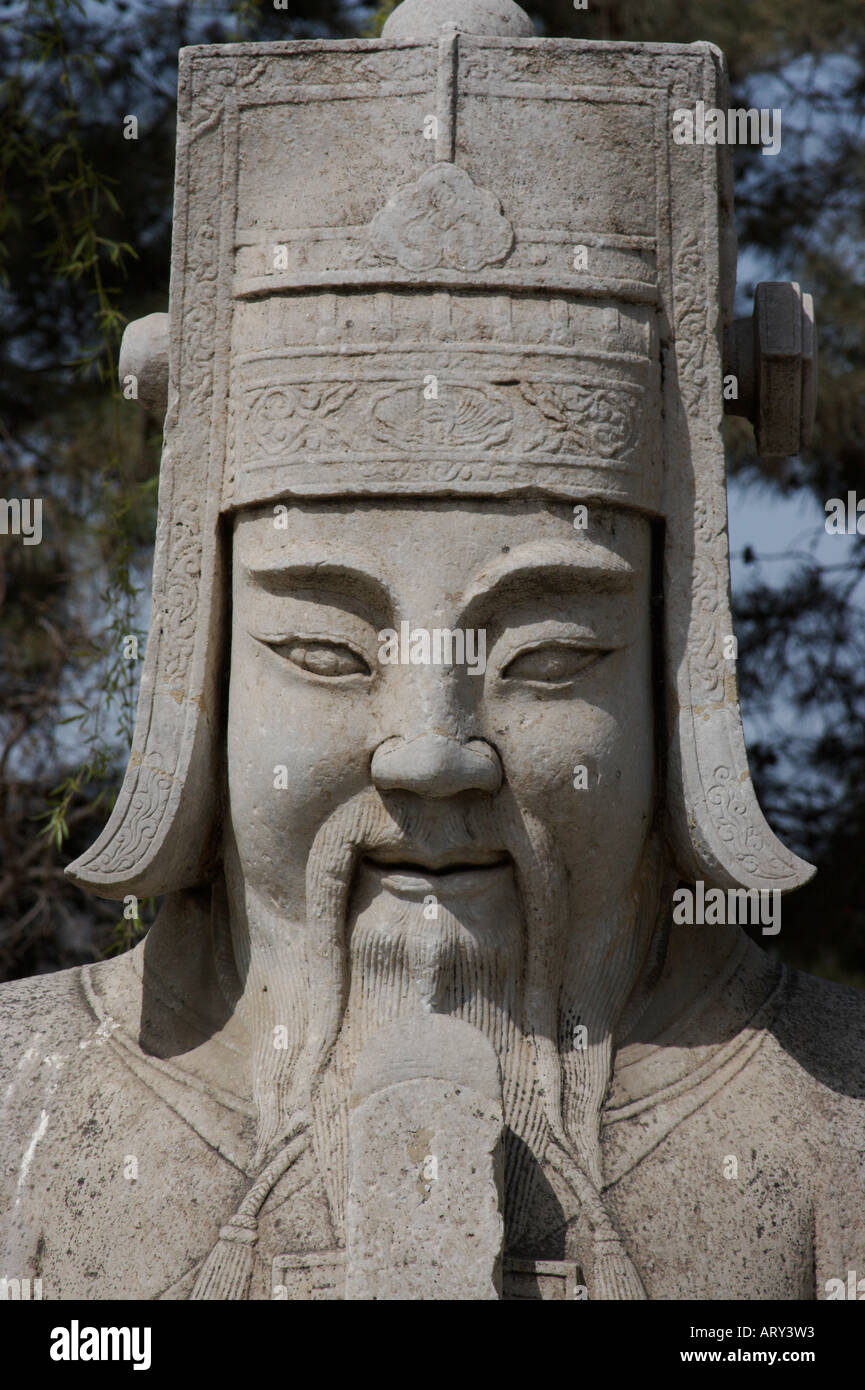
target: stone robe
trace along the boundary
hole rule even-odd
[[[220,1017],[204,894],[182,894],[170,900],[146,941],[129,954],[103,963],[7,984],[0,989],[2,1175],[0,1179],[0,1275],[42,1279],[43,1298],[186,1299],[202,1263],[254,1177],[255,1113],[247,1078],[248,1041],[233,1015]],[[741,935],[719,964],[699,972],[678,1018],[657,1037],[638,1028],[618,1051],[602,1129],[606,1202],[651,1299],[825,1299],[827,1280],[865,1276],[863,1157],[865,1153],[865,995],[783,968]],[[270,1196],[262,1212],[250,1298],[341,1298],[342,1257],[312,1150],[308,1147]],[[505,1297],[572,1297],[580,1274],[567,1266],[564,1232],[546,1230],[506,1268]]]

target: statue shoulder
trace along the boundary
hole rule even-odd
[[[88,1006],[83,981],[84,966],[58,972],[28,977],[0,985],[0,1075],[7,1083],[13,1079],[18,1071],[37,1055],[44,1057],[56,1051],[67,1051],[95,1022]]]
[[[790,988],[785,1007],[774,1031],[787,1055],[813,1078],[820,1095],[822,1116],[836,1129],[836,1141],[846,1132],[860,1149],[865,1128],[865,991],[818,978],[801,971],[791,971]]]
[[[865,1270],[865,1012],[865,991],[795,972],[790,1000],[777,1035],[786,1051],[812,1079],[808,1098],[810,1137],[815,1159],[813,1198],[815,1280],[818,1298],[858,1297],[846,1290]]]

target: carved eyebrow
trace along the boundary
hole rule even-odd
[[[288,563],[278,557],[242,561],[244,571],[255,585],[277,596],[289,596],[300,591],[316,591],[322,589],[329,595],[350,599],[359,607],[392,612],[394,607],[392,594],[381,579],[369,573],[360,562],[350,558],[338,561],[323,560],[319,558],[298,556],[296,550]]]
[[[518,547],[482,569],[468,585],[464,595],[464,611],[474,608],[483,602],[513,594],[522,597],[553,589],[559,592],[620,593],[633,589],[639,574],[620,556],[604,547],[585,541],[578,547],[547,543],[542,546],[531,544]]]

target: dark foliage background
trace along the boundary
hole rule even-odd
[[[325,0],[208,0],[0,0],[0,409],[0,497],[42,497],[44,538],[37,547],[0,535],[0,979],[56,969],[127,947],[151,920],[155,904],[142,904],[138,921],[80,892],[65,880],[61,869],[96,835],[115,796],[130,739],[140,662],[124,658],[124,639],[137,634],[142,651],[159,456],[159,422],[118,398],[113,368],[124,321],[167,305],[174,143],[177,50],[186,43],[373,34],[389,9]],[[585,11],[564,0],[526,4],[540,33],[593,38],[715,42],[728,56],[735,105],[782,106],[784,143],[777,159],[739,149],[736,192],[744,295],[758,278],[798,279],[815,296],[820,334],[820,400],[814,445],[799,458],[767,464],[756,457],[751,427],[732,421],[728,438],[730,477],[764,488],[765,540],[742,557],[752,578],[736,596],[740,686],[745,714],[759,715],[760,737],[748,748],[761,803],[781,837],[821,869],[815,883],[785,902],[784,930],[770,948],[816,973],[865,985],[865,631],[862,619],[863,542],[842,542],[828,564],[821,516],[827,498],[865,492],[865,343],[863,221],[865,155],[865,7],[835,0],[590,0]],[[772,500],[811,496],[814,534],[778,583],[773,566]],[[139,139],[123,139],[124,115],[138,117]]]

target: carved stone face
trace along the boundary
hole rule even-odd
[[[276,526],[273,507],[241,512],[235,524],[228,765],[231,822],[244,881],[273,909],[296,923],[307,920],[306,867],[314,838],[325,820],[352,798],[375,787],[385,804],[418,813],[431,858],[469,863],[494,857],[496,846],[451,845],[453,811],[506,789],[550,834],[568,874],[576,914],[604,915],[635,873],[650,825],[653,793],[653,723],[649,594],[649,523],[631,512],[592,513],[588,531],[575,530],[571,506],[533,501],[512,503],[461,500],[291,505]],[[435,657],[435,630],[464,630],[472,665],[381,662],[383,630],[402,631],[404,657],[423,655],[422,644],[404,639],[426,628]],[[475,895],[496,878],[494,865],[461,878],[432,861],[413,867],[419,892]]]
[[[544,1152],[546,1133],[566,1130],[587,1172],[599,1183],[598,1124],[611,1066],[613,1032],[646,957],[657,905],[658,837],[651,834],[654,786],[649,523],[631,512],[593,512],[586,532],[574,528],[574,509],[561,503],[458,501],[316,504],[243,512],[235,523],[228,741],[229,828],[225,859],[233,943],[243,987],[242,1009],[254,1040],[253,1079],[261,1160],[279,1143],[297,1109],[314,1114],[317,1152],[337,1225],[345,1189],[347,1095],[358,1053],[380,1027],[403,1014],[438,1012],[458,1017],[486,1033],[502,1065],[504,1115],[514,1141],[504,1166],[514,1180]],[[509,1204],[509,1238],[518,1244],[533,1220],[530,1198]]]

